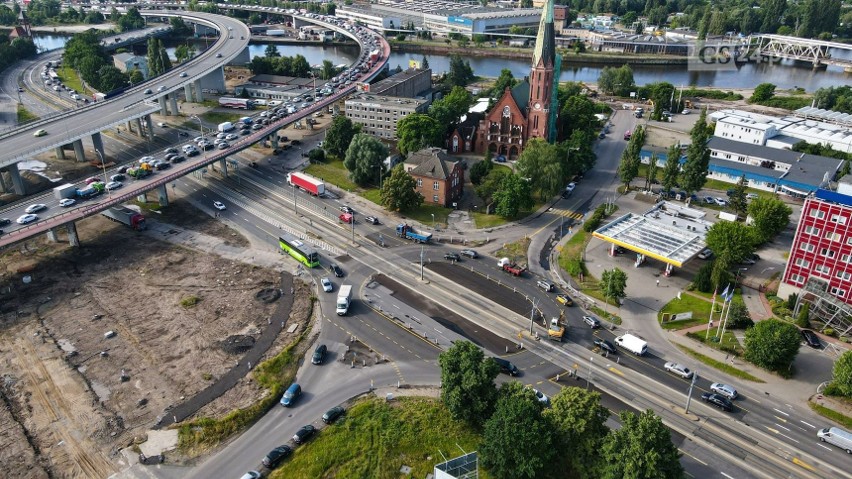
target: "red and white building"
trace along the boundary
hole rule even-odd
[[[815,304],[814,300],[827,301],[839,307],[841,302],[852,306],[852,184],[840,182],[837,192],[820,189],[812,196],[805,200],[786,268],[784,272],[778,294],[782,299],[793,293],[798,293],[801,299],[809,295],[808,302]]]

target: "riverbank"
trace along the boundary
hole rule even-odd
[[[411,41],[398,41],[391,38],[390,43],[392,52],[450,55],[455,54],[467,56],[479,56],[483,57],[528,60],[532,54],[532,48],[517,48],[482,46],[483,47],[468,46],[463,48],[452,44],[442,44],[435,42]],[[611,65],[686,65],[688,60],[686,57],[659,55],[629,55],[587,52],[579,54],[561,49],[563,66],[580,64]]]
[[[33,32],[40,33],[61,33],[74,34],[86,31],[92,29],[104,31],[117,30],[116,25],[111,23],[102,23],[104,24],[68,25],[51,25],[35,26],[31,28]]]
[[[252,35],[250,38],[249,44],[275,44],[298,45],[306,45],[322,47],[357,47],[357,43],[351,40],[347,41],[328,41],[326,42],[314,40],[301,40],[297,38],[282,36],[274,36]]]

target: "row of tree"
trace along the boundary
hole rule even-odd
[[[63,57],[65,65],[75,69],[86,83],[99,91],[107,92],[127,86],[129,78],[114,66],[112,60],[100,43],[100,38],[94,30],[76,34],[67,42]]]
[[[18,60],[34,57],[37,53],[37,48],[32,40],[27,38],[18,38],[10,42],[7,36],[3,35],[0,38],[0,72]]]
[[[495,478],[524,478],[557,477],[619,479],[627,477],[681,478],[685,475],[679,460],[679,454],[660,418],[650,410],[638,414],[627,412],[620,414],[621,429],[611,430],[605,425],[610,413],[600,403],[599,393],[575,387],[567,387],[551,398],[550,407],[539,401],[532,389],[512,380],[497,389],[494,382],[500,370],[497,364],[470,342],[458,342],[439,356],[442,384],[441,399],[455,419],[461,420],[482,432],[482,441],[478,450],[484,467]]]
[[[262,74],[270,74],[303,78],[307,78],[312,71],[311,66],[303,55],[298,54],[293,57],[285,56],[280,56],[274,45],[270,45],[273,49],[267,48],[265,57],[255,56],[249,64],[249,68],[253,75]]]
[[[172,67],[171,61],[168,55],[165,47],[159,38],[153,37],[148,39],[147,46],[147,64],[148,66],[149,78],[157,76],[169,71]]]

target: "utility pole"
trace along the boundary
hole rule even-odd
[[[693,373],[692,381],[691,381],[688,393],[686,405],[685,409],[685,413],[688,414],[693,390],[698,378],[698,375],[697,371]]]
[[[531,336],[534,334],[533,330],[536,305],[538,304],[538,300],[534,300],[532,301],[531,302],[530,323],[530,328],[529,332]]]
[[[355,243],[355,215],[353,212],[351,215],[352,236],[352,240],[353,246]]]
[[[424,248],[425,247],[421,246],[420,261],[420,280],[423,281],[424,279]]]

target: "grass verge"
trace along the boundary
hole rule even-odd
[[[61,80],[63,84],[74,90],[83,96],[87,96],[91,99],[93,92],[89,89],[83,87],[82,81],[76,71],[69,66],[63,66],[57,70],[57,74]]]
[[[499,258],[507,257],[518,263],[527,264],[527,252],[532,238],[526,237],[515,242],[509,243],[504,243],[500,249],[499,248],[495,254]]]
[[[427,227],[435,224],[442,228],[446,227],[449,215],[452,211],[451,209],[436,205],[424,203],[415,210],[409,211],[402,213],[403,217],[411,219],[420,223]]]
[[[698,332],[687,332],[687,336],[712,348],[718,350],[738,356],[744,355],[744,349],[740,344],[734,332],[730,330],[726,330],[721,339],[717,340],[715,335],[718,330],[718,323],[715,323],[714,328],[711,329],[709,338],[707,338],[707,333],[706,328]]]
[[[235,113],[218,112],[213,111],[202,113],[200,116],[203,120],[208,122],[217,124],[227,122],[237,122],[243,115]]]
[[[36,120],[40,117],[35,115],[28,110],[22,105],[17,105],[17,120],[18,124]]]
[[[495,214],[486,214],[477,212],[473,212],[469,214],[473,219],[477,229],[485,229],[500,226],[509,222],[504,218]]]
[[[622,319],[618,316],[614,314],[607,312],[597,306],[593,306],[589,309],[594,313],[605,320],[620,326],[622,323]]]
[[[252,374],[255,381],[267,390],[267,394],[252,405],[241,409],[237,409],[218,419],[210,418],[201,418],[181,424],[178,433],[178,447],[185,453],[192,455],[200,453],[216,445],[233,434],[249,426],[277,404],[279,399],[285,388],[291,382],[295,376],[298,365],[298,358],[295,354],[296,348],[307,335],[307,330],[277,355],[258,365]],[[312,311],[307,316],[311,317]]]
[[[453,420],[439,400],[414,397],[401,397],[390,403],[378,398],[370,398],[357,402],[337,424],[324,428],[316,438],[304,446],[300,447],[292,457],[270,475],[270,479],[311,479],[321,477],[367,477],[381,479],[401,478],[400,468],[407,465],[413,470],[404,477],[424,477],[433,470],[435,464],[443,461],[438,451],[476,450],[482,438],[461,422]]]
[[[348,176],[348,172],[344,166],[342,160],[333,160],[324,162],[311,164],[304,171],[305,173],[321,179],[325,182],[330,184],[338,188],[351,192],[358,188],[356,184],[349,180]]]
[[[811,401],[807,401],[811,409],[822,416],[842,424],[847,429],[852,429],[852,418],[841,413]]]
[[[678,330],[694,326],[700,324],[705,324],[708,322],[712,303],[704,299],[692,295],[688,293],[682,293],[680,299],[675,298],[661,308],[658,318],[663,329],[670,330]],[[692,312],[692,319],[669,322],[662,323],[663,314],[676,314]],[[720,312],[721,304],[719,301],[716,306],[716,313]]]
[[[716,360],[685,346],[677,344],[677,347],[690,356],[700,361],[705,364],[725,373],[738,378],[758,383],[765,383],[761,379],[754,376],[747,372],[734,367],[721,361]]]

